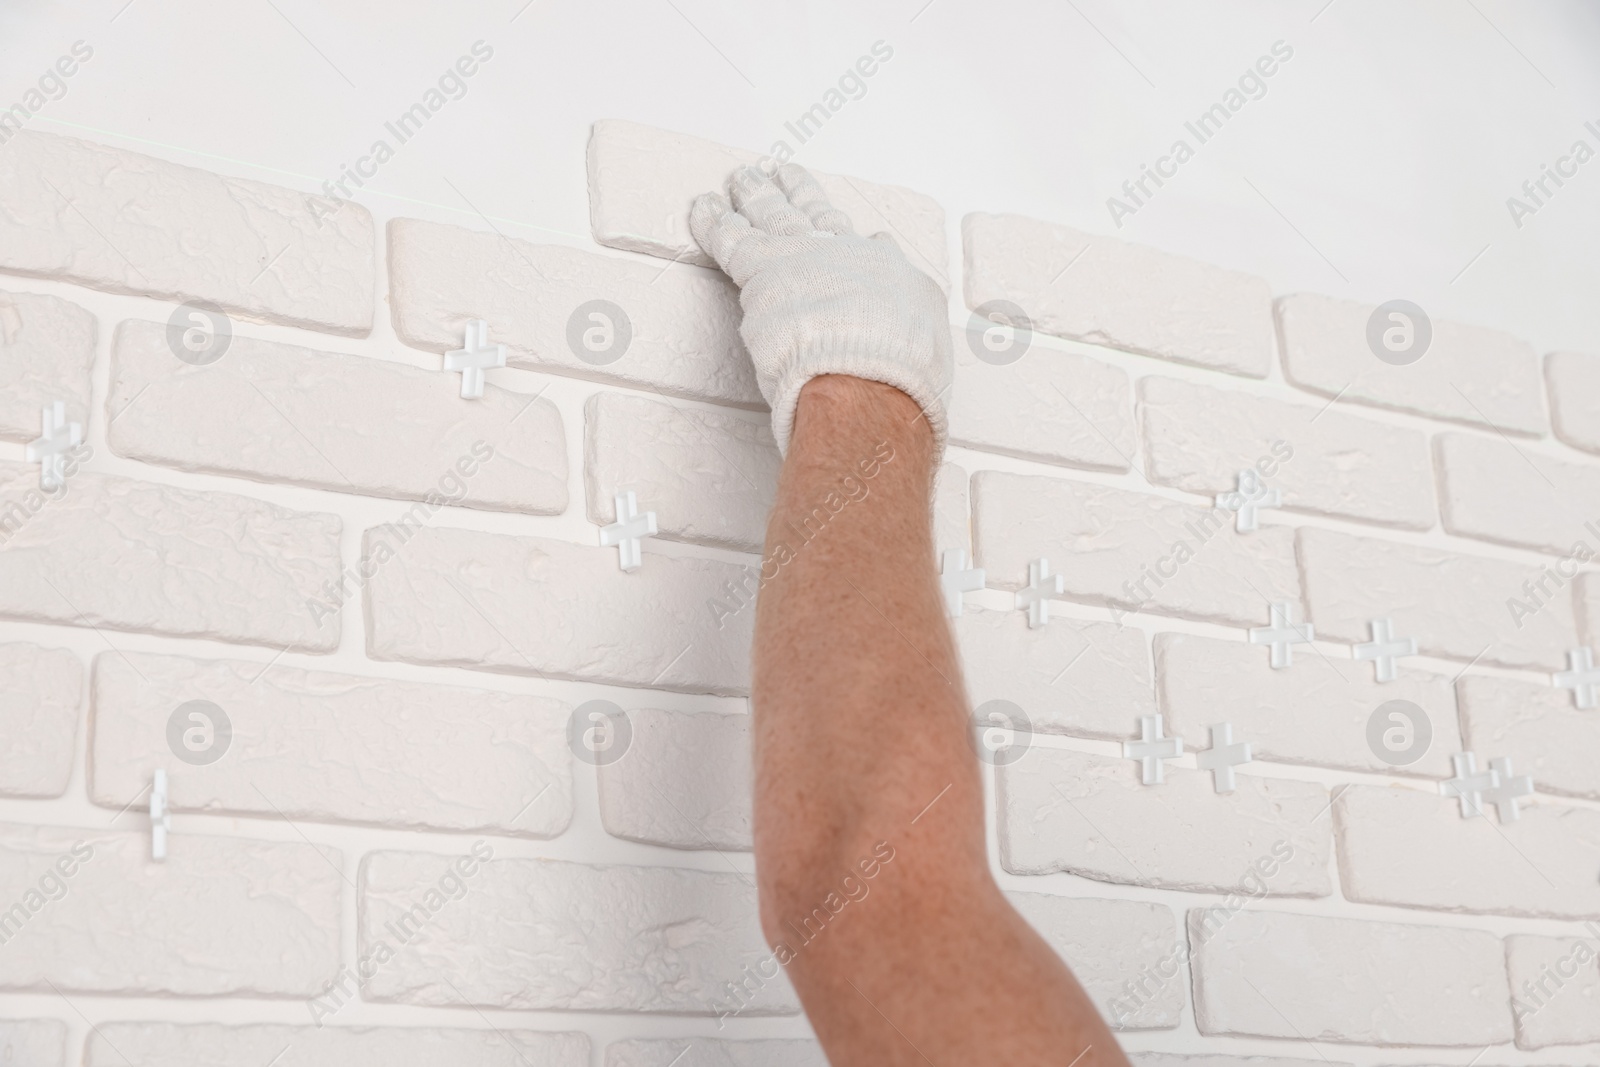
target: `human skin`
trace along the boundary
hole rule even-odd
[[[754,839],[762,929],[781,960],[834,1067],[992,1063],[1126,1067],[1127,1059],[1069,969],[1007,902],[991,874],[986,856],[982,782],[956,650],[937,584],[929,504],[937,460],[934,435],[915,402],[892,386],[841,375],[815,377],[803,389],[766,536],[769,559],[780,542],[794,550],[758,595],[752,696],[755,770]],[[848,476],[866,486],[835,512],[823,505]],[[868,479],[861,464],[892,451]]]

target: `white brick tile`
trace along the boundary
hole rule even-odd
[[[693,240],[688,225],[688,211],[696,195],[711,191],[727,192],[729,177],[737,167],[758,161],[758,154],[679,133],[622,120],[608,119],[595,122],[588,147],[590,213],[594,239],[602,244],[703,266],[715,265]],[[934,199],[907,189],[813,171],[833,205],[846,213],[860,235],[889,231],[915,266],[947,285],[948,267],[943,209]]]
[[[1574,598],[1581,643],[1593,647],[1600,651],[1600,572],[1588,572],[1579,575],[1574,584]]]
[[[637,493],[640,510],[656,511],[661,537],[759,552],[775,493],[781,459],[766,421],[686,408],[681,405],[603,391],[590,397],[585,406],[585,483],[589,521],[602,525],[616,521],[615,493],[630,489]]]
[[[408,1026],[296,1026],[267,1024],[234,1026],[209,1023],[117,1022],[100,1024],[87,1040],[83,1067],[126,1067],[130,1064],[160,1064],[164,1067],[204,1067],[215,1064],[270,1064],[274,1067],[427,1067],[445,1063],[486,1067],[589,1067],[589,1040],[580,1033],[548,1033],[497,1026],[493,1029],[464,1029]]]
[[[726,1041],[696,1037],[677,1039],[637,1040],[618,1041],[607,1046],[604,1067],[828,1067],[828,1062],[819,1045],[815,1041],[774,1039],[738,1041]]]
[[[971,309],[1000,298],[1019,305],[1040,332],[1257,378],[1266,377],[1273,353],[1271,291],[1265,280],[1148,247],[1020,216],[973,213],[963,219],[966,303]]]
[[[1133,901],[1066,897],[1026,892],[1007,892],[1008,900],[1068,965],[1094,1005],[1114,1030],[1156,1030],[1177,1028],[1186,1000],[1177,919],[1166,905]]]
[[[605,830],[615,836],[682,849],[750,850],[752,781],[750,719],[746,714],[694,713],[640,709],[627,712],[632,733],[628,748],[619,760],[598,766],[600,809]]]
[[[1151,1052],[1127,1051],[1127,1056],[1134,1067],[1351,1067],[1351,1065],[1332,1060],[1314,1060],[1272,1056],[1255,1056],[1224,1054],[1199,1054],[1193,1055]]]
[[[1200,750],[1210,747],[1209,726],[1226,721],[1233,725],[1235,739],[1252,743],[1255,759],[1390,774],[1409,774],[1446,777],[1452,773],[1449,755],[1462,750],[1450,678],[1401,666],[1393,683],[1376,683],[1371,664],[1309,653],[1297,655],[1290,669],[1272,669],[1268,649],[1259,645],[1181,634],[1160,634],[1155,637],[1158,690],[1168,733],[1184,737],[1187,749]],[[1424,757],[1401,768],[1380,760],[1368,745],[1367,724],[1375,709],[1389,700],[1408,700],[1420,706],[1428,716],[1434,737]]]
[[[332,979],[340,960],[341,853],[327,846],[173,832],[165,862],[150,861],[150,833],[85,828],[0,826],[0,927],[6,938],[0,956],[0,987],[50,990],[135,994],[308,996]],[[134,811],[123,819],[135,824],[141,816]]]
[[[955,624],[968,696],[975,707],[994,699],[1010,700],[1024,710],[1036,731],[1109,739],[1126,738],[1140,716],[1155,713],[1149,646],[1144,633],[1135,627],[1054,617],[1046,627],[1030,628],[1024,611],[998,612],[969,607]]]
[[[981,471],[973,479],[976,554],[991,587],[1016,590],[1026,584],[1028,562],[1043,555],[1065,579],[1065,598],[1106,606],[1245,626],[1266,625],[1269,600],[1299,600],[1299,577],[1295,567],[1292,529],[1267,525],[1245,536],[1235,533],[1229,512],[1175,502],[1148,494],[1059,479]]]
[[[465,888],[457,901],[446,897],[422,930],[396,924],[408,910],[430,907],[424,899],[442,875],[453,872],[451,857],[424,853],[377,851],[364,856],[361,872],[360,955],[373,956],[381,939],[395,954],[365,986],[364,998],[420,1005],[478,1005],[520,1010],[598,1010],[716,1014],[730,999],[724,984],[746,980],[763,984],[743,1014],[794,1013],[799,1003],[759,930],[754,883],[740,875],[657,867],[597,867],[551,860],[491,859],[463,878]]]
[[[1600,356],[1570,352],[1550,353],[1545,359],[1545,372],[1550,398],[1553,425],[1556,436],[1573,447],[1600,454]]]
[[[245,661],[204,661],[172,656],[102,653],[95,659],[91,799],[114,810],[134,802],[148,787],[155,768],[168,768],[172,809],[254,813],[273,818],[336,820],[396,827],[554,836],[566,829],[572,814],[572,759],[566,738],[568,708],[546,698],[315,671]],[[210,701],[226,714],[231,734],[221,757],[208,764],[191,764],[170,747],[168,719],[192,700]],[[181,728],[197,725],[184,714]]]
[[[320,351],[237,336],[217,363],[195,367],[172,356],[164,324],[130,320],[120,323],[115,332],[109,409],[117,414],[107,433],[112,450],[123,456],[185,470],[237,475],[270,482],[286,482],[337,491],[499,510],[557,515],[567,506],[565,443],[559,414],[551,401],[487,386],[480,401],[461,400],[455,376],[371,358]]]
[[[932,499],[934,540],[936,560],[942,559],[942,552],[947,549],[963,549],[971,557],[971,525],[968,493],[969,477],[964,468],[952,463],[943,463],[936,474]]]
[[[62,1021],[42,1019],[0,1019],[0,1065],[7,1067],[66,1067],[67,1027]]]
[[[0,747],[0,796],[48,798],[62,796],[70,781],[74,762],[76,733],[85,671],[77,656],[64,649],[49,649],[26,643],[0,644],[0,736],[6,739]]]
[[[1507,678],[1469,673],[1456,682],[1466,748],[1480,754],[1480,758],[1511,756],[1515,773],[1531,775],[1539,791],[1600,800],[1600,767],[1593,755],[1600,751],[1600,714],[1575,708],[1571,691]]]
[[[746,609],[717,616],[712,605],[725,596],[725,585],[745,581],[747,568],[721,561],[660,555],[645,549],[643,567],[631,574],[620,571],[617,549],[575,545],[568,542],[449,529],[421,528],[402,544],[387,527],[366,531],[364,555],[377,569],[365,592],[368,651],[373,658],[688,691],[736,695],[747,691],[754,612]]]
[[[41,409],[60,399],[68,419],[88,426],[92,368],[98,327],[94,315],[75,304],[53,296],[0,291],[0,439],[26,443],[41,435]]]
[[[394,327],[404,344],[438,353],[460,348],[467,322],[481,318],[489,323],[489,342],[506,344],[508,365],[628,384],[687,398],[759,408],[762,403],[750,361],[737,332],[742,316],[735,287],[722,273],[684,265],[661,266],[413,219],[394,219],[389,225],[389,267]],[[619,357],[601,366],[580,359],[569,345],[568,324],[580,307],[596,299],[610,300],[624,311],[631,327],[631,339]],[[613,323],[613,345],[620,344],[620,323]],[[580,329],[595,324],[582,318]]]
[[[1210,496],[1236,489],[1240,469],[1254,468],[1265,486],[1282,490],[1284,508],[1414,529],[1430,528],[1436,519],[1425,434],[1309,404],[1294,404],[1163,377],[1146,377],[1140,380],[1140,412],[1150,480],[1160,484]]]
[[[1550,803],[1522,804],[1519,819],[1502,824],[1491,810],[1484,817],[1462,818],[1458,799],[1401,787],[1348,786],[1336,800],[1341,879],[1346,897],[1356,901],[1451,911],[1569,919],[1600,918],[1600,886],[1596,885],[1595,871],[1600,869],[1600,812]]]
[[[1600,952],[1600,925],[1590,923],[1583,937],[1561,938],[1517,934],[1506,938],[1507,969],[1517,1006],[1517,1047],[1524,1049],[1538,1049],[1556,1045],[1574,1045],[1600,1041],[1600,970],[1594,963]]]
[[[303,651],[329,651],[338,645],[338,626],[324,618],[321,629],[306,608],[307,600],[339,576],[339,518],[331,514],[298,512],[233,494],[194,491],[82,471],[69,479],[65,495],[36,506],[39,466],[0,462],[0,515],[13,505],[29,513],[20,528],[0,545],[0,615],[31,620],[299,648]]]
[[[1122,368],[1073,352],[1057,351],[1033,344],[1015,363],[998,365],[980,360],[973,352],[966,329],[952,328],[955,377],[950,396],[950,440],[956,444],[1009,455],[1084,468],[1114,471],[1128,471],[1137,446],[1129,377]]]
[[[249,317],[347,335],[365,335],[372,325],[375,272],[373,222],[366,209],[275,185],[225,176],[78,139],[28,131],[10,138],[0,162],[0,188],[8,191],[0,222],[0,270],[65,280],[108,291],[175,300],[204,298]]]
[[[1295,294],[1279,298],[1277,308],[1286,377],[1298,387],[1345,402],[1395,409],[1452,421],[1497,426],[1506,431],[1535,436],[1548,432],[1539,364],[1535,351],[1525,342],[1496,330],[1433,319],[1431,343],[1424,355],[1411,365],[1397,366],[1380,361],[1368,346],[1366,328],[1375,307],[1315,294]]]
[[[1503,439],[1474,434],[1448,433],[1434,439],[1439,468],[1443,524],[1447,531],[1464,536],[1567,555],[1579,539],[1586,541],[1591,552],[1600,541],[1600,463],[1582,464],[1565,463],[1528,452]]]
[[[1299,559],[1305,579],[1310,616],[1318,637],[1359,644],[1370,639],[1369,621],[1381,617],[1392,618],[1396,635],[1415,637],[1422,654],[1500,665],[1550,670],[1565,664],[1564,654],[1576,641],[1571,599],[1558,595],[1530,616],[1518,619],[1507,609],[1507,599],[1522,596],[1522,583],[1537,573],[1526,565],[1307,527],[1299,531]]]
[[[1331,835],[1326,788],[1314,783],[1239,775],[1234,794],[1215,794],[1210,774],[1167,765],[1163,785],[1142,786],[1135,761],[1035,747],[1015,763],[996,769],[1002,866],[1015,875],[1063,871],[1098,880],[1152,887],[1214,892],[1248,891],[1247,881],[1262,882],[1253,866],[1264,859],[1275,871],[1264,883],[1273,896],[1327,897],[1332,889],[1327,869]]]
[[[1274,911],[1244,910],[1219,926],[1204,927],[1205,908],[1189,912],[1190,938],[1194,959],[1196,1020],[1202,1035],[1232,1034],[1342,1043],[1482,1048],[1511,1041],[1512,1023],[1502,945],[1494,934],[1473,930],[1322,917]]]

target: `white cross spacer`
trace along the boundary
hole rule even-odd
[[[165,861],[167,854],[167,840],[171,825],[171,818],[168,803],[168,787],[167,772],[163,769],[156,769],[154,773],[149,809],[152,836],[151,845],[151,858],[156,861]]]
[[[1014,607],[1028,610],[1029,629],[1046,626],[1049,620],[1049,596],[1064,593],[1064,576],[1057,574],[1051,575],[1047,558],[1041,557],[1029,563],[1029,580],[1027,586],[1016,594]]]
[[[1237,490],[1215,496],[1215,505],[1219,508],[1236,512],[1236,531],[1243,532],[1258,530],[1258,511],[1265,507],[1279,507],[1282,503],[1281,489],[1265,487],[1258,472],[1252,468],[1240,469],[1237,475]]]
[[[1270,604],[1269,627],[1252,628],[1248,632],[1249,642],[1253,644],[1265,644],[1270,646],[1270,664],[1273,669],[1288,668],[1292,663],[1291,645],[1299,643],[1309,643],[1314,637],[1314,626],[1309,623],[1296,623],[1293,618],[1297,613],[1297,606],[1291,601],[1277,601]]]
[[[66,421],[64,401],[55,401],[52,405],[42,408],[42,436],[27,445],[25,455],[28,462],[41,461],[40,488],[46,492],[54,492],[65,484],[64,455],[82,441],[82,424]]]
[[[615,494],[616,522],[602,527],[600,531],[600,542],[603,547],[619,546],[620,567],[624,572],[638,569],[642,564],[642,553],[641,542],[644,537],[656,535],[658,531],[656,515],[653,511],[639,514],[635,491],[631,490]]]
[[[506,350],[503,344],[490,345],[487,340],[489,326],[485,320],[473,320],[467,324],[463,349],[445,352],[443,368],[447,371],[459,371],[462,375],[460,397],[471,399],[481,398],[484,392],[484,369],[504,367],[506,363]]]
[[[1496,786],[1483,792],[1482,797],[1496,807],[1500,824],[1516,821],[1520,815],[1519,798],[1530,796],[1535,792],[1531,776],[1514,776],[1510,757],[1500,757],[1490,761],[1490,770],[1498,779]]]
[[[1592,649],[1586,645],[1567,651],[1569,669],[1553,675],[1553,682],[1556,687],[1573,689],[1574,705],[1580,709],[1595,709],[1600,702],[1600,669],[1595,668]]]
[[[1210,726],[1211,748],[1196,754],[1196,764],[1199,769],[1212,771],[1214,788],[1217,793],[1232,793],[1236,787],[1234,767],[1252,761],[1253,757],[1251,742],[1233,742],[1233,728],[1229,722]]]
[[[1484,772],[1478,772],[1475,754],[1470,751],[1451,756],[1456,777],[1439,783],[1440,793],[1447,797],[1458,797],[1460,801],[1460,815],[1465,818],[1483,815],[1482,794],[1496,789],[1500,786],[1499,773],[1492,767]]]
[[[1181,738],[1163,736],[1163,715],[1140,716],[1141,739],[1137,741],[1125,741],[1122,745],[1123,757],[1141,761],[1141,780],[1144,785],[1161,784],[1164,780],[1164,760],[1179,758],[1183,753],[1183,742]]]
[[[941,561],[940,586],[944,599],[947,615],[953,618],[961,616],[963,609],[963,593],[982,590],[985,585],[985,571],[980,568],[968,570],[966,552],[961,549],[943,550]]]
[[[1353,659],[1374,661],[1376,682],[1392,682],[1396,677],[1396,661],[1398,657],[1418,654],[1416,638],[1394,638],[1393,633],[1393,622],[1388,617],[1369,620],[1372,641],[1352,646]]]

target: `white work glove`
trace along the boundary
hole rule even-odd
[[[941,453],[947,432],[946,405],[954,371],[946,297],[934,280],[911,265],[887,232],[865,238],[855,234],[848,216],[831,205],[815,178],[800,165],[786,164],[777,172],[777,185],[756,167],[743,167],[731,180],[733,204],[717,193],[701,194],[694,203],[689,223],[695,239],[741,289],[742,337],[751,356],[759,386],[772,411],[772,428],[780,451],[786,454],[801,388],[813,377],[834,373],[882,382],[902,390],[922,407]]]

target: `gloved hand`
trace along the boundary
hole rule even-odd
[[[786,453],[801,388],[813,377],[828,374],[848,375],[893,385],[921,405],[941,453],[947,432],[946,405],[954,371],[946,297],[933,280],[911,265],[890,235],[857,236],[848,217],[830,204],[818,182],[801,166],[787,163],[777,172],[777,185],[756,167],[742,167],[731,180],[733,203],[713,192],[697,197],[689,219],[696,240],[740,288],[744,316],[740,331],[753,362],[759,387],[772,410],[772,428],[780,451]]]

